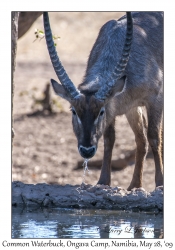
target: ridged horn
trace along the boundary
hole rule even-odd
[[[59,80],[71,98],[72,100],[80,95],[80,93],[73,83],[69,78],[59,58],[57,54],[52,36],[52,32],[50,26],[49,17],[48,12],[43,12],[43,18],[45,34],[45,37],[49,53],[52,64],[54,68],[56,74]]]
[[[127,12],[127,26],[125,42],[122,53],[122,55],[110,78],[107,80],[106,84],[99,89],[99,90],[95,95],[96,99],[103,101],[109,96],[112,88],[115,84],[118,79],[120,79],[127,65],[129,58],[132,41],[133,28],[133,24],[131,12]]]

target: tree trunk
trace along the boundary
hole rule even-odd
[[[12,12],[12,84],[11,82],[12,86],[12,141],[14,136],[13,125],[13,103],[14,87],[14,75],[16,63],[16,53],[17,47],[18,31],[18,22],[19,12]]]
[[[18,38],[22,37],[29,29],[35,21],[43,12],[20,12],[19,16],[18,29]]]
[[[12,141],[14,136],[13,123],[13,104],[14,86],[14,75],[16,63],[16,59],[17,43],[18,38],[19,38],[25,34],[34,22],[42,13],[43,12],[17,12],[13,11],[12,14]],[[13,141],[12,142],[13,144]]]

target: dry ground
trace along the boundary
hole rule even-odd
[[[42,92],[50,78],[57,78],[52,67],[46,47],[45,39],[33,42],[35,38],[34,33],[34,28],[43,29],[42,16],[38,19],[27,33],[18,42],[15,78],[14,113],[13,114],[15,135],[13,149],[13,156],[12,173],[14,181],[18,180],[27,183],[40,183],[77,184],[81,184],[83,175],[83,167],[75,170],[79,161],[82,160],[77,149],[77,142],[72,130],[71,119],[71,114],[69,110],[69,104],[65,101],[51,93],[53,98],[56,100],[59,107],[54,106],[56,114],[51,116],[27,116],[40,107],[31,108],[34,102],[32,95],[36,98],[42,98]],[[101,27],[106,21],[119,18],[124,13],[110,12],[56,12],[50,14],[50,20],[53,33],[61,37],[57,44],[57,50],[64,66],[73,82],[77,85],[81,82],[84,74],[89,53]],[[124,159],[127,153],[132,151],[135,147],[134,136],[124,116],[116,118],[116,140],[113,153],[113,160]],[[120,171],[112,171],[112,186],[120,186],[127,188],[131,180],[134,167],[133,161],[130,161],[128,167]],[[144,168],[144,180],[143,185],[146,190],[150,191],[154,189],[154,164],[152,158],[147,158]],[[96,184],[100,174],[100,170],[90,167],[90,173],[86,174],[85,182],[91,184]],[[103,152],[103,140],[101,138],[96,156],[91,160],[102,160]]]

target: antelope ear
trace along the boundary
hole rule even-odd
[[[115,98],[113,97],[119,95],[123,92],[124,92],[126,85],[126,76],[123,76],[123,77],[116,81],[116,82],[112,88],[110,94],[105,100],[105,104],[106,104],[113,98]]]
[[[70,98],[62,85],[55,81],[56,80],[51,79],[51,83],[55,93],[61,97],[61,98],[65,99],[70,102],[71,99]]]
[[[123,77],[116,81],[115,85],[112,87],[110,96],[109,97],[109,98],[113,98],[115,96],[119,95],[123,92],[124,92],[126,85],[126,76],[123,76]]]

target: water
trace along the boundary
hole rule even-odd
[[[84,168],[83,179],[82,184],[85,183],[85,179],[86,171],[88,171],[89,173],[88,164],[87,166],[89,159],[84,159],[83,165],[82,165]]]
[[[32,209],[13,207],[12,212],[12,238],[86,238],[156,238],[163,237],[163,214],[140,213],[108,210],[97,209],[99,210],[75,209],[42,209],[32,210]]]

